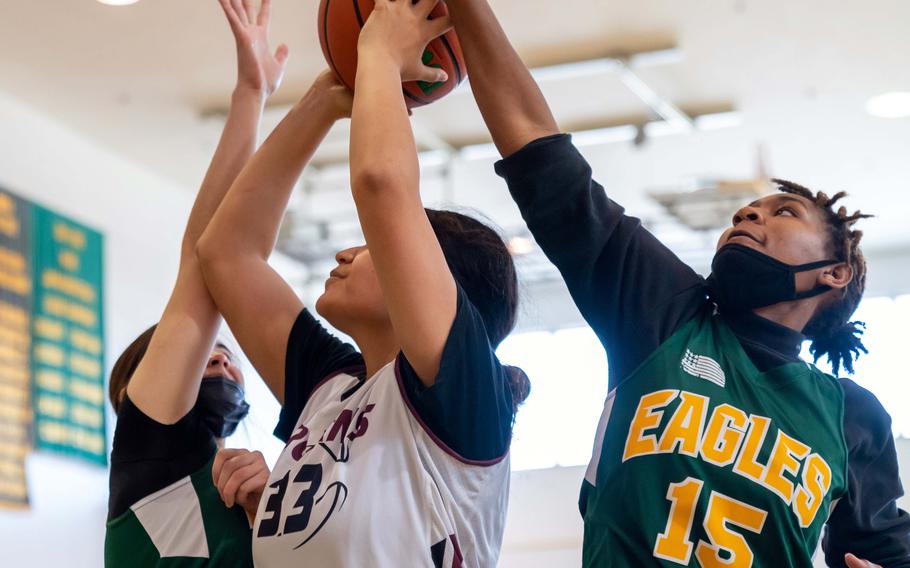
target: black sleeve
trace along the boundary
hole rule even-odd
[[[704,280],[645,229],[638,219],[625,215],[622,207],[608,198],[602,186],[593,181],[591,168],[572,143],[569,135],[555,135],[536,140],[518,152],[496,164],[496,172],[505,179],[527,225],[544,252],[560,271],[576,304],[607,350],[610,364],[610,381],[613,386],[627,376],[680,326],[705,307]]]
[[[481,316],[462,290],[458,287],[457,312],[442,355],[439,373],[433,386],[426,388],[404,355],[399,355],[398,370],[408,404],[432,435],[446,447],[463,459],[478,462],[486,462],[501,459],[507,452],[510,444],[514,412],[507,373],[498,360],[490,343]]]
[[[874,395],[850,380],[840,379],[845,395],[844,433],[849,452],[848,461],[848,493],[838,503],[829,519],[823,545],[827,565],[834,567],[845,567],[844,556],[847,552],[887,568],[910,568],[910,515],[898,508],[896,502],[903,494],[899,475],[896,451],[891,428],[891,419]]]
[[[122,401],[115,428],[111,459],[109,520],[120,516],[137,501],[199,470],[214,455],[216,448],[214,437],[201,423],[193,409],[174,425],[164,425],[147,416],[126,395]]]
[[[326,330],[306,308],[299,315],[290,332],[287,345],[285,371],[285,398],[274,435],[286,443],[311,394],[321,381],[333,374],[343,370],[364,367],[363,358],[352,345],[343,342]]]

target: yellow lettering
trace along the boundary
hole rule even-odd
[[[638,456],[656,453],[656,438],[654,434],[643,434],[648,430],[654,429],[659,425],[663,412],[654,410],[665,407],[676,397],[679,391],[670,389],[653,392],[642,397],[631,423],[624,451],[623,462]]]
[[[728,404],[722,404],[714,409],[701,444],[701,456],[708,462],[720,467],[724,467],[732,463],[742,443],[748,420],[746,413]]]
[[[795,476],[799,467],[799,461],[807,456],[810,450],[808,446],[779,430],[765,473],[764,484],[775,492],[789,505],[794,491],[794,483],[783,476],[784,471]]]
[[[831,469],[824,459],[817,454],[811,454],[803,467],[802,485],[796,487],[793,499],[793,509],[800,521],[800,525],[805,528],[810,526],[819,510],[825,496],[830,488],[831,480]]]
[[[739,567],[747,568],[753,566],[753,554],[744,537],[737,532],[730,530],[729,524],[760,535],[767,516],[767,512],[737,500],[712,491],[709,503],[707,516],[703,525],[710,542],[700,541],[696,549],[696,557],[700,566],[704,568]],[[725,551],[725,559],[720,554],[721,550]]]
[[[750,415],[749,420],[750,425],[744,446],[736,461],[733,469],[736,473],[760,483],[764,472],[764,467],[756,462],[757,458],[762,446],[771,422],[769,418],[754,415]]]
[[[679,446],[678,453],[694,457],[697,455],[700,436],[704,423],[706,411],[709,402],[707,397],[684,391],[680,393],[681,401],[664,431],[659,444],[659,452],[673,453]]]

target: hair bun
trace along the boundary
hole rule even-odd
[[[508,377],[513,403],[513,407],[517,409],[527,398],[530,394],[531,386],[530,380],[527,374],[520,368],[516,366],[504,365],[504,368]]]

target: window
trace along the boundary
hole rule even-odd
[[[554,333],[540,332],[517,334],[506,339],[497,352],[503,362],[523,368],[532,381],[531,395],[517,414],[512,450],[512,469],[517,470],[582,465],[590,459],[595,432],[607,392],[607,363],[605,354],[594,333],[587,327],[561,330]],[[864,300],[853,319],[867,322],[864,343],[869,352],[858,359],[852,379],[875,395],[892,417],[895,436],[910,437],[910,412],[906,409],[910,398],[910,370],[904,357],[909,348],[910,334],[905,327],[910,319],[910,295],[897,298],[872,298]],[[822,371],[831,372],[826,359],[818,363]],[[802,353],[811,362],[807,342]]]

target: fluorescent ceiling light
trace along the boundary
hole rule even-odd
[[[122,6],[134,4],[140,0],[97,0],[102,4],[114,6]]]
[[[873,116],[883,118],[899,118],[910,117],[910,92],[899,92],[895,91],[882,94],[871,98],[866,105],[866,111]]]

